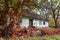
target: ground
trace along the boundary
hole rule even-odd
[[[12,38],[8,39],[9,38],[6,39],[2,38],[4,39],[0,38],[0,40],[60,40],[60,34],[55,34],[53,35],[49,35],[41,36],[37,36],[25,38],[20,37],[14,38],[16,39]]]
[[[60,40],[60,34],[54,34],[56,35],[52,35],[48,36],[48,35],[38,37],[34,36],[36,37],[24,38],[24,40]]]

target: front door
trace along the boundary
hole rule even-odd
[[[29,27],[33,27],[33,19],[29,19]]]

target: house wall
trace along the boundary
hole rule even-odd
[[[40,20],[34,19],[33,22],[33,26],[38,27],[38,28],[41,27],[48,27],[48,23],[49,22]],[[44,23],[45,22],[45,25]]]
[[[21,26],[23,27],[27,27],[28,29],[29,23],[29,19],[25,17],[23,17],[22,20]]]
[[[48,22],[46,21],[42,21],[42,27],[48,27]],[[43,22],[45,22],[45,26],[44,23]]]
[[[33,20],[33,26],[39,26],[39,20]]]
[[[48,27],[48,22],[46,21],[39,20],[35,19],[33,21],[33,26],[38,27],[38,28],[41,27]],[[29,18],[23,17],[22,20],[21,26],[28,28],[29,24]],[[45,22],[45,26],[44,23],[44,21]]]

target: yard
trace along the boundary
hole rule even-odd
[[[38,36],[40,37],[36,36],[27,38],[23,38],[23,40],[60,40],[60,34],[57,34],[49,36],[48,35],[42,36]]]
[[[49,35],[41,36],[37,36],[25,38],[19,37],[14,38],[16,39],[12,38],[7,39],[9,38],[6,39],[2,38],[4,39],[0,38],[0,40],[59,40],[60,40],[60,34],[53,34],[55,35],[51,35],[47,36]]]
[[[11,37],[5,38],[1,36],[0,39],[1,40],[60,40],[60,28],[52,29],[54,28],[39,28],[41,29],[35,28],[30,28],[30,30],[28,29],[26,29],[27,33],[23,30],[22,31],[21,29],[19,34],[17,30],[17,35],[16,33],[15,35],[16,31],[12,33],[14,34],[11,35]],[[28,30],[29,30],[29,31],[28,32]]]

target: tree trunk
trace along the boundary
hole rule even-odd
[[[53,20],[55,21],[55,28],[57,28],[57,20]]]

